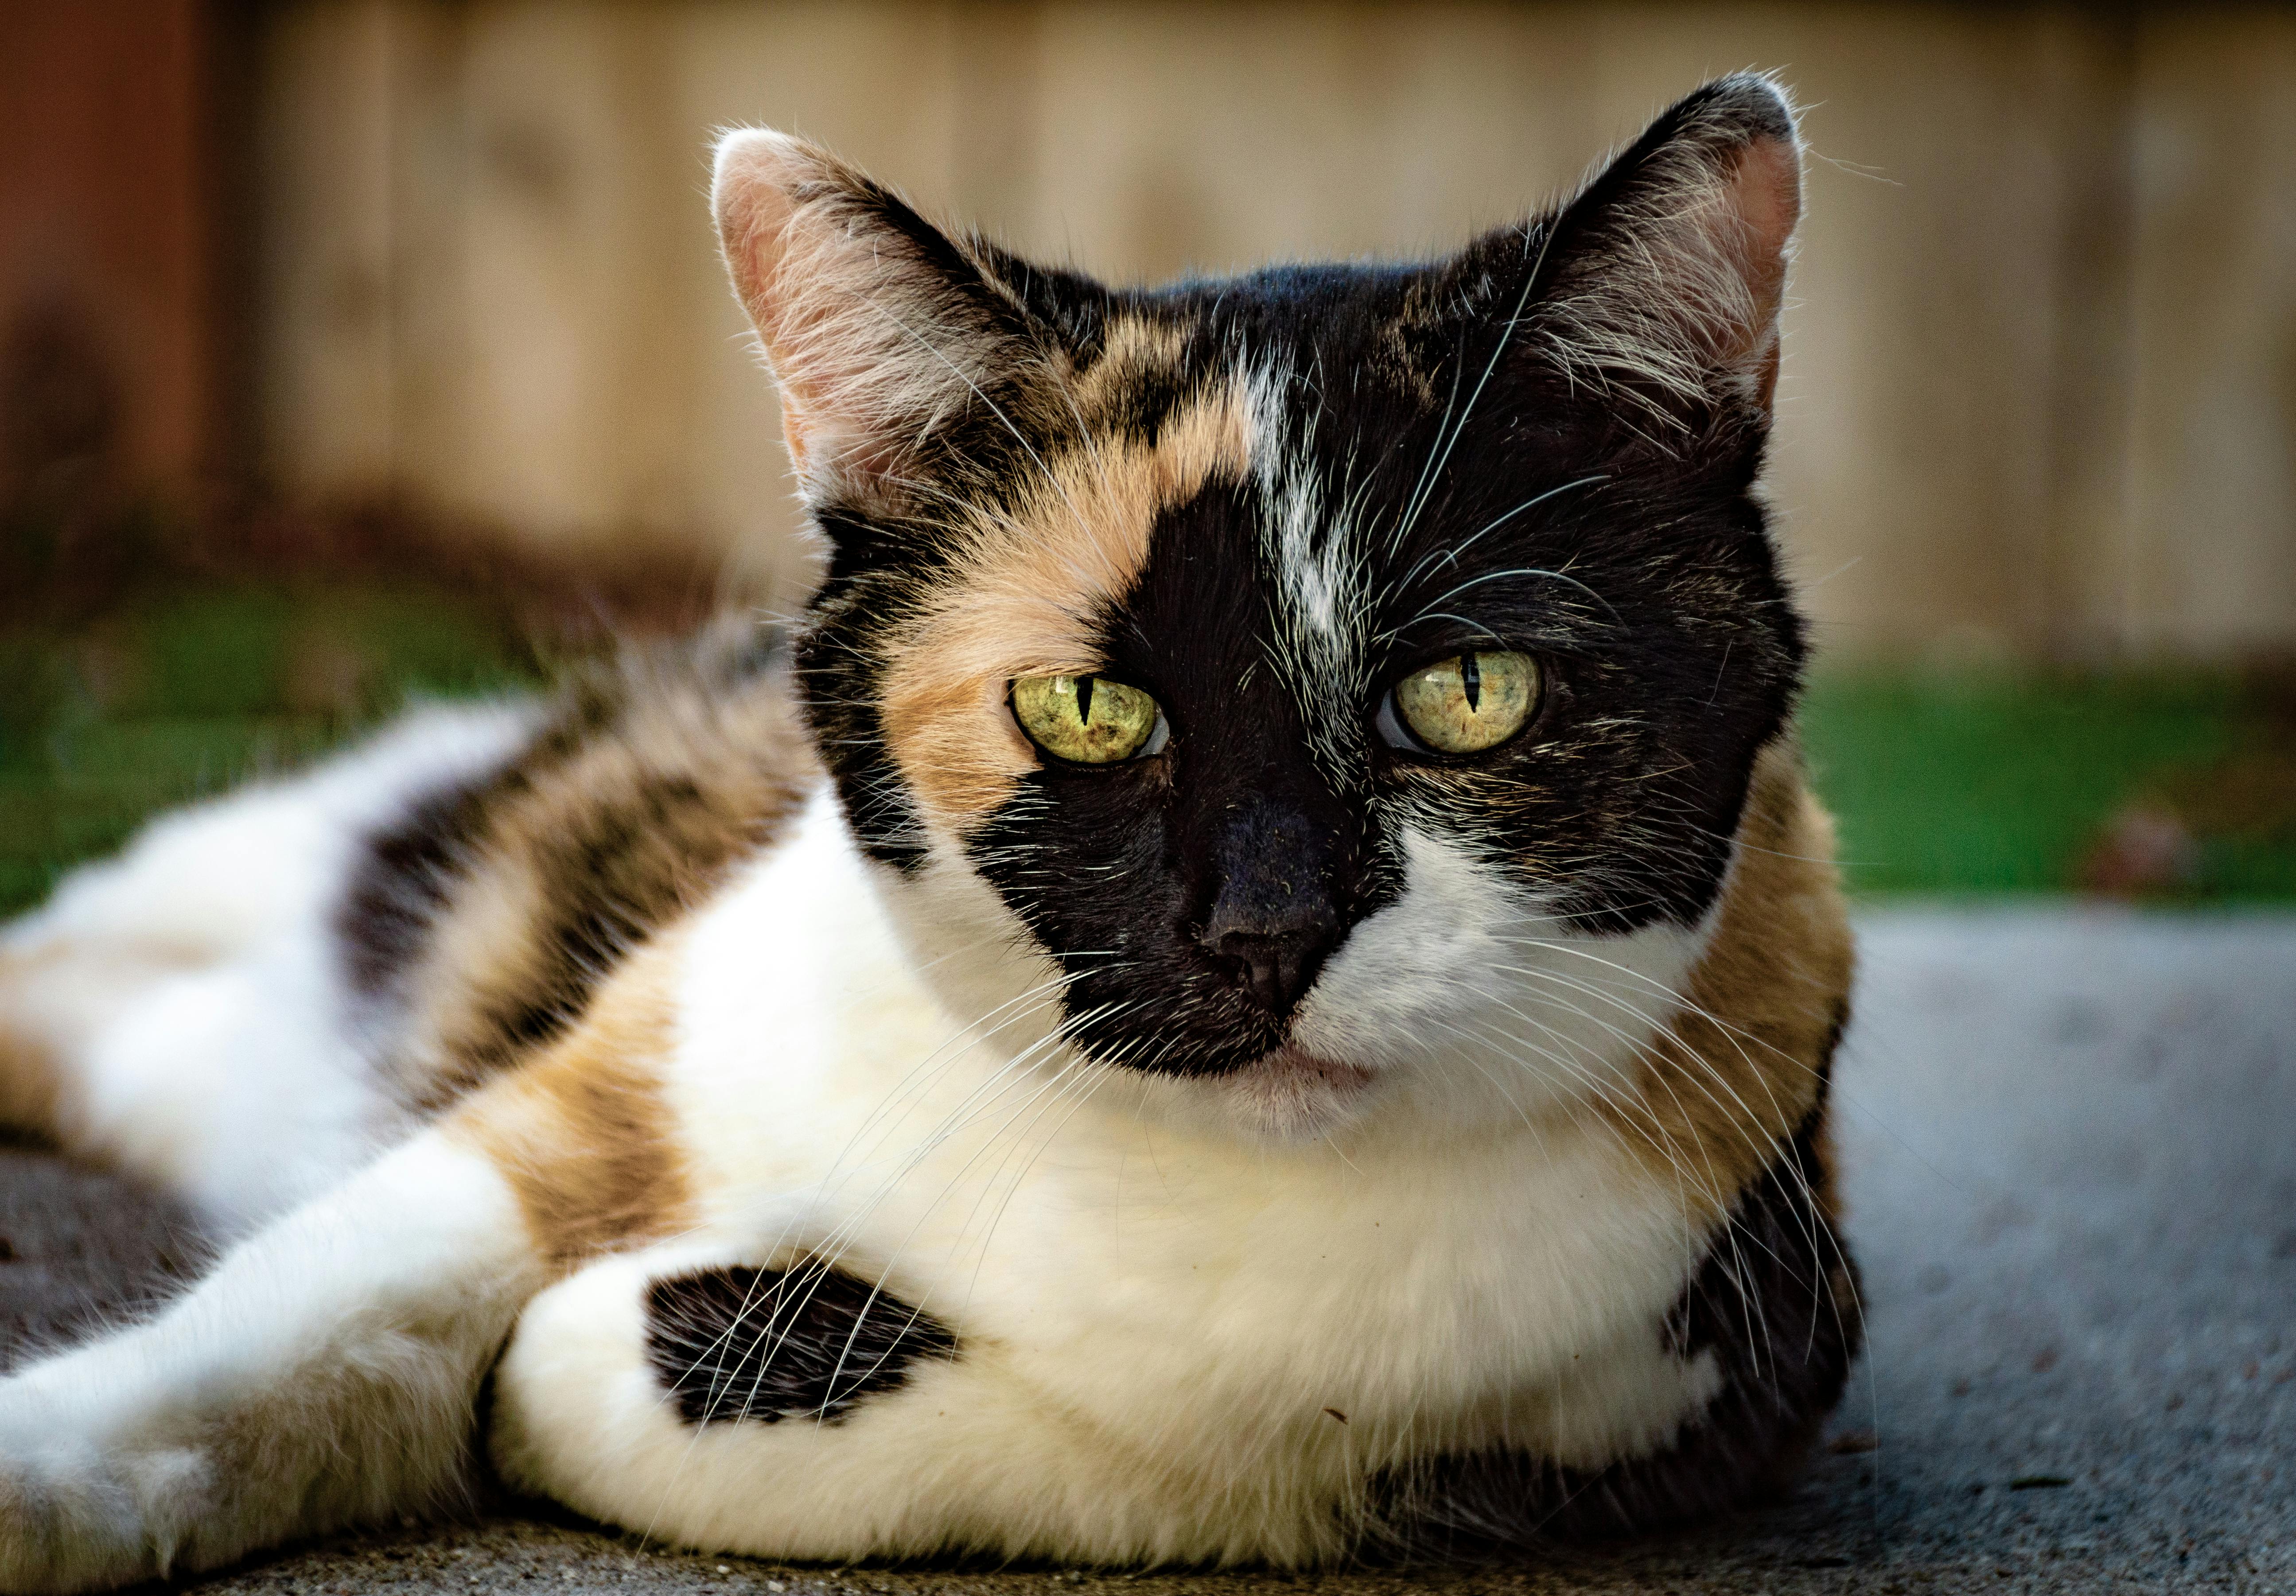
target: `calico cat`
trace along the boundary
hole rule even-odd
[[[1852,968],[1826,821],[1805,788],[1790,723],[1806,642],[1758,499],[1801,155],[1788,102],[1767,79],[1735,76],[1681,101],[1566,204],[1431,264],[1292,266],[1147,291],[1111,289],[945,231],[817,147],[767,131],[722,140],[713,197],[726,259],[782,395],[787,441],[827,574],[791,633],[734,620],[686,647],[591,670],[552,700],[426,708],[332,765],[162,820],[0,942],[0,1105],[12,1120],[168,1183],[238,1242],[166,1312],[0,1381],[0,1588],[74,1591],[216,1565],[289,1537],[451,1505],[483,1450],[511,1486],[676,1543],[779,1558],[988,1557],[1295,1566],[1368,1551],[1446,1552],[1640,1528],[1751,1501],[1786,1479],[1841,1389],[1859,1322],[1831,1199],[1826,1087]]]

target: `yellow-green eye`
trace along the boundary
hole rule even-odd
[[[1533,657],[1515,652],[1472,652],[1451,658],[1412,673],[1397,683],[1392,694],[1392,708],[1412,737],[1426,748],[1445,753],[1470,754],[1493,748],[1518,733],[1535,712],[1541,688],[1539,667]]]
[[[1160,749],[1165,736],[1162,716],[1155,700],[1142,690],[1097,675],[1049,675],[1017,679],[1012,683],[1011,707],[1022,730],[1038,748],[1062,760],[1087,765],[1112,764]]]

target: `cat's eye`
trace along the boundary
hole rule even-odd
[[[1542,689],[1539,666],[1530,655],[1510,652],[1466,652],[1415,670],[1397,682],[1379,717],[1389,741],[1447,754],[1471,754],[1492,749],[1515,735],[1533,717]],[[1408,733],[1406,742],[1397,733]]]
[[[1160,752],[1169,733],[1156,699],[1142,690],[1100,675],[1027,676],[1013,681],[1011,690],[1011,709],[1022,730],[1039,749],[1060,760],[1079,765],[1108,765]]]

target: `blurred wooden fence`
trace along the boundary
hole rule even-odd
[[[1808,107],[1809,216],[1794,286],[1772,492],[1829,642],[1844,650],[2221,655],[2296,648],[2296,15],[2266,11],[1948,5],[701,4],[339,1],[265,9],[256,39],[258,433],[275,479],[318,500],[394,491],[540,539],[693,541],[773,561],[791,526],[777,423],[715,261],[703,202],[709,130],[754,121],[815,135],[943,215],[981,223],[1018,246],[1123,280],[1287,257],[1433,251],[1554,193],[1665,101],[1719,70],[1777,68]]]
[[[210,390],[222,359],[214,335],[215,197],[208,180],[214,147],[205,20],[193,0],[0,0],[0,516],[12,516],[23,500],[54,499],[61,485],[48,479],[118,471],[177,481],[199,472],[218,447]]]

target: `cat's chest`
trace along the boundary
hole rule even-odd
[[[1439,1390],[1467,1403],[1555,1379],[1628,1338],[1639,1346],[1679,1288],[1690,1246],[1681,1217],[1612,1139],[1560,1123],[1461,1134],[1366,1134],[1274,1148],[1155,1123],[1129,1081],[1106,1071],[1069,1074],[1011,1060],[947,1016],[906,968],[855,870],[819,831],[761,864],[698,925],[688,956],[677,1056],[669,1086],[701,1206],[712,1228],[762,1255],[782,1248],[833,1253],[1015,1365],[1063,1404],[1099,1409],[1151,1392],[1210,1421],[1237,1404],[1409,1419]]]
[[[1199,1407],[1336,1408],[1362,1421],[1477,1403],[1527,1385],[1548,1385],[1575,1363],[1605,1356],[1624,1330],[1646,1328],[1679,1288],[1679,1227],[1588,1148],[1542,1160],[1501,1137],[1478,1146],[1289,1150],[1263,1160],[1164,1142],[1146,1126],[1102,1124],[1074,1144],[1054,1142],[1003,1211],[992,1267],[966,1281],[975,1317],[995,1325],[1068,1400],[1087,1404],[1125,1383],[1152,1393],[1185,1392]]]

